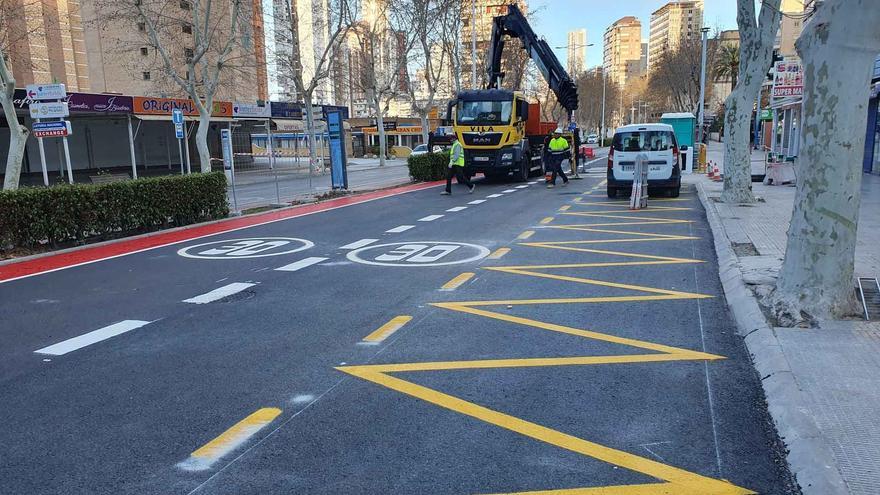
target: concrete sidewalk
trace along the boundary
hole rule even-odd
[[[880,492],[880,380],[880,321],[847,320],[821,322],[816,329],[771,327],[757,303],[759,295],[768,293],[775,283],[784,255],[795,192],[795,187],[753,184],[753,191],[763,202],[742,206],[718,203],[723,185],[700,175],[691,175],[685,181],[695,185],[705,206],[713,232],[725,294],[763,383],[770,410],[781,436],[790,450],[788,460],[805,494],[842,494],[875,495]],[[855,267],[856,276],[880,276],[880,176],[863,174],[861,213],[858,232]],[[720,143],[710,143],[709,159],[720,160],[722,151]]]

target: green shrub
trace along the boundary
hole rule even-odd
[[[117,236],[191,224],[202,221],[226,217],[229,211],[226,196],[226,179],[223,172],[180,176],[168,176],[92,185],[85,184],[63,185],[47,188],[27,187],[12,191],[0,191],[0,249],[19,247],[25,248],[47,243],[54,245],[65,242]]]
[[[429,181],[441,180],[446,178],[447,169],[449,161],[449,152],[442,152],[438,153],[429,153],[408,157],[408,166],[410,175],[414,180]]]

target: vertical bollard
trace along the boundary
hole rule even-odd
[[[634,168],[633,182],[630,203],[630,209],[635,210],[647,207],[648,187],[648,157],[643,153],[636,156]]]

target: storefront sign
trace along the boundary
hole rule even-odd
[[[33,123],[33,136],[37,138],[52,137],[65,137],[72,134],[72,128],[69,121],[52,121],[48,122],[37,122]]]
[[[772,98],[780,98],[803,97],[803,71],[800,61],[781,61],[775,63],[774,70],[774,78],[772,92]]]
[[[773,119],[773,110],[771,109],[762,109],[760,113],[760,120],[764,121],[768,121]]]
[[[195,104],[192,100],[186,99],[152,98],[150,97],[134,97],[134,114],[157,115],[171,115],[173,109],[180,109],[185,115],[192,116],[198,116],[198,111]],[[232,102],[215,101],[213,105],[212,115],[219,117],[233,117]]]
[[[37,102],[30,104],[29,111],[31,118],[37,119],[58,118],[63,118],[69,116],[70,112],[69,111],[68,104],[64,102]]]
[[[338,111],[332,111],[327,114],[327,118],[331,164],[331,183],[333,189],[347,189],[348,187],[345,147],[342,113]]]
[[[270,104],[272,117],[299,120],[303,119],[303,107],[301,103],[281,102],[271,102]]]
[[[68,100],[68,104],[71,112],[115,113],[132,113],[133,107],[133,101],[132,97],[119,95],[94,94],[82,93],[70,93]]]
[[[237,118],[269,118],[271,115],[271,107],[269,103],[263,105],[235,102],[233,105],[233,116]]]

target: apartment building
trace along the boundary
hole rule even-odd
[[[509,0],[461,0],[461,6],[462,30],[460,35],[462,55],[462,83],[464,88],[480,87],[485,83],[486,75],[486,56],[491,38],[494,17],[506,14],[508,10],[508,3],[516,3],[524,15],[528,15],[528,5],[526,0],[518,0],[514,2]],[[505,45],[505,55],[502,61],[502,66],[507,67],[511,59],[510,53],[520,49],[519,41],[515,40]],[[475,63],[477,75],[477,82],[472,81],[472,69],[474,65],[472,54],[472,38],[475,34],[477,46]]]
[[[60,1],[5,0],[0,7],[0,42],[6,48],[9,61],[19,86],[35,83],[59,82],[65,84],[69,92],[84,92],[94,90],[91,85],[89,66],[81,13],[81,2],[77,0]]]
[[[162,57],[149,41],[146,24],[139,18],[135,9],[129,4],[85,0],[81,2],[89,85],[92,92],[101,92],[162,97],[182,97],[186,94],[166,73]],[[220,82],[215,98],[221,100],[255,101],[268,99],[262,9],[260,0],[243,3],[229,61],[221,73]],[[186,0],[174,2],[162,2],[163,23],[158,26],[163,47],[167,52],[178,75],[187,78],[187,60],[194,55],[194,28],[192,24],[192,3]],[[216,0],[211,23],[218,40],[223,40],[232,37],[231,0]],[[156,7],[158,3],[145,0],[147,8]],[[219,42],[212,45],[217,51],[222,46]],[[216,52],[211,52],[207,58],[215,57]]]
[[[647,63],[649,73],[666,51],[674,51],[683,43],[690,41],[697,41],[701,39],[701,29],[703,25],[703,0],[695,0],[691,1],[671,1],[653,12],[651,16],[648,45],[648,56]]]
[[[640,76],[640,71],[642,54],[641,23],[635,16],[626,16],[616,21],[606,29],[604,36],[603,66],[609,80],[613,81],[621,87],[626,86],[628,80]]]
[[[567,57],[567,69],[570,76],[574,79],[585,70],[585,64],[587,44],[587,32],[585,28],[568,32]]]

